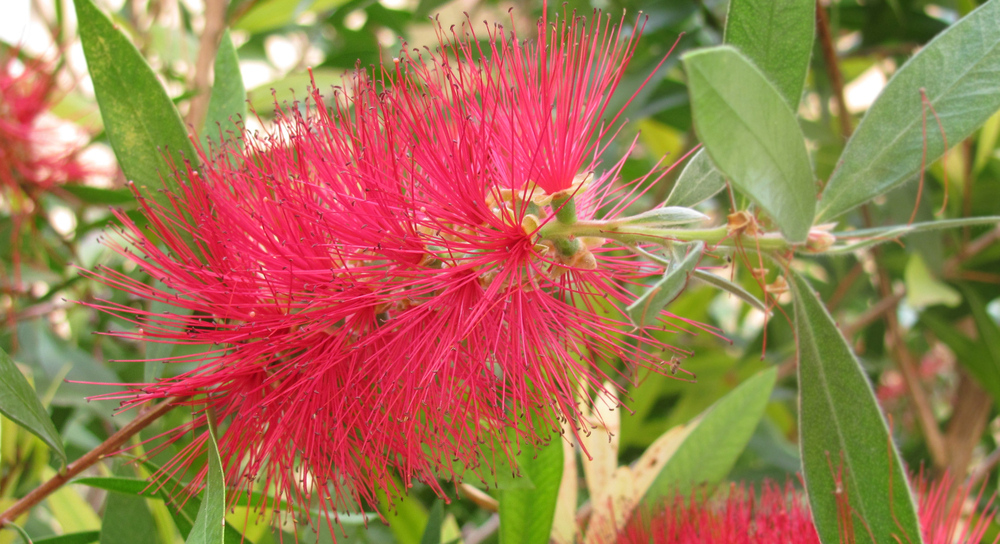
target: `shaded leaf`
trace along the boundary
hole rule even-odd
[[[670,261],[661,279],[648,288],[631,304],[626,308],[631,321],[640,326],[647,326],[657,322],[663,308],[683,291],[691,274],[701,259],[704,248],[704,243],[698,242],[690,245],[674,244],[674,256]]]
[[[804,242],[812,224],[815,206],[815,186],[805,142],[794,114],[777,90],[749,60],[732,47],[721,46],[689,52],[683,58],[689,81],[695,128],[713,162],[737,188],[768,213],[791,242]]]
[[[867,377],[833,320],[808,283],[796,273],[791,272],[791,289],[795,302],[795,325],[799,358],[800,447],[805,482],[817,530],[823,542],[837,542],[839,538],[838,489],[846,489],[853,515],[864,522],[876,542],[922,542],[915,506],[901,459],[891,439]],[[868,531],[855,531],[857,542],[869,542]]]
[[[419,544],[441,544],[441,535],[442,525],[444,521],[444,503],[440,500],[436,500],[428,516],[428,520]]]
[[[57,536],[38,540],[34,540],[34,544],[90,544],[99,540],[100,536],[100,531],[87,531],[85,532],[78,532],[70,534]]]
[[[144,498],[118,493],[109,493],[106,500],[100,535],[100,544],[158,544],[156,525]]]
[[[797,110],[806,78],[813,46],[815,26],[815,2],[810,0],[731,0],[726,21],[724,42],[736,46],[757,66],[773,84],[793,110]]]
[[[923,107],[920,90],[924,89],[928,99],[939,117],[950,145],[955,145],[969,135],[1000,108],[1000,93],[996,92],[1000,68],[1000,0],[990,0],[936,37],[917,53],[897,72],[865,115],[841,156],[840,164],[826,186],[818,207],[818,222],[828,221],[910,179],[919,170],[926,141],[927,165],[943,154],[944,147],[939,129],[933,116],[928,111],[926,137],[923,133]]]
[[[63,446],[62,439],[52,422],[47,411],[42,405],[35,392],[16,365],[6,352],[0,349],[0,411],[8,418],[38,437],[50,447],[65,464],[68,460]]]
[[[563,472],[563,449],[561,437],[552,437],[550,443],[542,446],[533,446],[523,442],[521,452],[517,457],[517,464],[520,470],[529,475],[534,485],[533,489],[504,490],[500,492],[499,505],[500,528],[499,533],[500,544],[548,544],[553,523],[556,505]]]
[[[858,238],[862,240],[842,245],[836,245],[823,252],[828,255],[833,254],[849,253],[867,247],[878,245],[882,243],[894,240],[905,235],[968,226],[991,225],[1000,224],[1000,216],[986,216],[955,219],[940,220],[901,225],[835,232],[831,233],[838,239],[851,239]]]
[[[920,314],[920,322],[926,327],[955,354],[956,359],[962,364],[977,381],[993,398],[995,403],[1000,406],[1000,360],[995,360],[991,355],[986,343],[975,341],[959,332],[951,320],[947,320],[939,316],[933,311],[925,311]]]

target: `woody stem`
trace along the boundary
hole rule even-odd
[[[69,465],[62,471],[23,497],[0,515],[0,528],[12,523],[15,519],[25,513],[80,473],[108,456],[117,452],[125,442],[152,423],[177,406],[182,399],[178,398],[168,398],[159,404],[140,413],[131,421],[99,445]]]

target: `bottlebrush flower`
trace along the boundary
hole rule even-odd
[[[771,482],[764,482],[759,498],[744,486],[733,486],[725,500],[709,501],[696,497],[687,500],[679,497],[651,517],[636,516],[618,536],[617,544],[819,544],[819,538],[804,497],[788,483],[783,488]],[[919,518],[925,544],[970,544],[983,542],[983,538],[995,515],[991,499],[977,518],[969,515],[970,504],[978,503],[982,496],[971,495],[969,486],[960,486],[949,502],[949,490],[955,483],[947,476],[931,484],[921,475],[915,481],[919,502]],[[856,542],[854,532],[865,530],[863,520],[856,519],[857,514],[846,511],[838,515],[853,517],[843,523],[845,544]],[[1000,541],[1000,535],[993,542]]]
[[[391,475],[398,472],[405,487],[422,480],[443,495],[437,477],[461,478],[463,466],[488,479],[478,463],[513,456],[521,441],[536,443],[559,431],[561,420],[582,426],[576,395],[609,379],[609,371],[629,377],[638,367],[657,369],[677,351],[650,328],[635,327],[620,308],[635,299],[629,287],[663,270],[602,239],[546,238],[541,233],[560,207],[550,198],[534,199],[536,186],[547,193],[574,186],[581,218],[589,219],[602,207],[615,216],[636,198],[641,180],[621,185],[615,179],[622,162],[594,177],[593,133],[628,56],[603,17],[595,15],[588,32],[578,20],[560,23],[544,47],[497,46],[480,62],[450,62],[450,51],[470,51],[467,36],[444,46],[442,55],[399,59],[395,86],[356,72],[349,92],[337,91],[330,105],[315,91],[304,107],[280,110],[272,131],[261,135],[243,134],[243,149],[231,146],[178,175],[184,180],[168,206],[139,197],[150,228],[142,229],[120,212],[122,241],[108,244],[168,288],[158,289],[107,268],[95,274],[102,281],[148,300],[159,300],[190,311],[192,315],[156,314],[103,302],[101,306],[143,327],[120,335],[140,340],[218,346],[195,358],[197,368],[152,384],[136,384],[123,400],[127,407],[166,397],[188,398],[197,417],[179,432],[203,426],[210,409],[222,424],[220,447],[229,482],[248,489],[259,476],[293,505],[314,502],[331,511],[372,504],[379,489],[398,497]],[[517,114],[544,118],[511,129],[505,125],[527,87],[509,89],[504,81],[527,81],[535,76],[554,82],[545,99],[553,105]],[[567,65],[547,62],[551,49],[600,82],[579,88]],[[202,433],[165,471],[183,471],[203,447],[208,434]],[[527,126],[552,144],[510,150],[510,136],[528,133]],[[664,312],[657,330],[685,328],[685,321]],[[551,121],[561,126],[558,139],[544,135]],[[477,84],[449,85],[475,73]],[[515,40],[498,32],[493,40]]]
[[[52,92],[55,88],[55,80],[49,64],[43,61],[26,57],[19,57],[19,49],[0,47],[0,128],[0,186],[10,189],[21,187],[46,189],[56,183],[80,180],[88,171],[78,162],[76,146],[53,146],[53,128],[41,126],[41,117],[49,110]]]

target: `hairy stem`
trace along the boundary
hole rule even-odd
[[[181,398],[168,398],[159,404],[143,411],[134,419],[95,448],[67,466],[65,470],[57,474],[19,500],[0,515],[0,529],[18,518],[83,471],[110,455],[116,453],[123,444],[136,434],[177,406]]]

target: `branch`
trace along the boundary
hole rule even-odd
[[[80,473],[89,468],[106,457],[117,452],[126,441],[146,427],[177,406],[181,399],[177,398],[168,398],[159,404],[144,411],[94,449],[84,455],[66,467],[65,471],[59,473],[23,497],[0,515],[0,528],[12,523],[15,519],[25,513]]]
[[[847,109],[844,94],[844,88],[843,77],[839,68],[837,54],[834,44],[827,13],[821,1],[816,0],[816,11],[817,33],[824,58],[824,62],[837,105],[842,136],[845,140],[850,137],[853,131],[850,115]]]
[[[226,0],[206,0],[205,15],[205,26],[200,38],[199,49],[191,85],[194,95],[190,103],[190,108],[186,117],[186,122],[198,132],[207,113],[210,97],[210,76],[219,43],[226,24]]]

